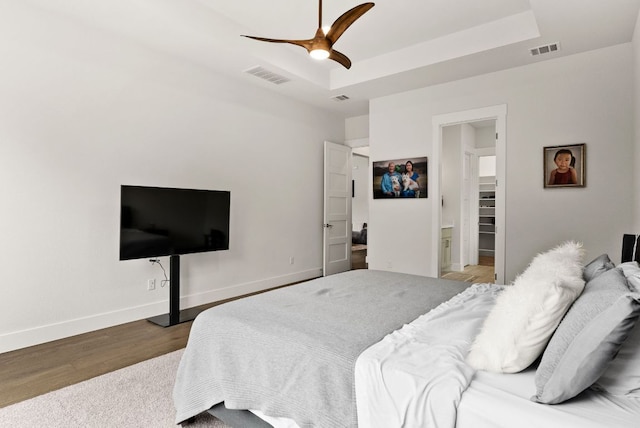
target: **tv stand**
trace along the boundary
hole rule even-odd
[[[196,308],[192,308],[181,311],[180,308],[180,255],[172,255],[170,258],[170,278],[169,285],[170,289],[169,304],[169,313],[149,318],[148,321],[163,327],[168,327],[192,320],[201,312]]]

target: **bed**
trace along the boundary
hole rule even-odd
[[[605,253],[587,264],[577,260],[583,255],[580,244],[569,242],[537,256],[512,285],[475,284],[382,271],[359,270],[317,279],[217,306],[198,315],[178,370],[174,391],[176,422],[188,426],[190,418],[207,411],[234,427],[369,427],[418,426],[449,427],[572,426],[591,427],[602,426],[635,427],[640,426],[640,327],[634,328],[640,311],[640,277],[638,236],[624,235],[622,262],[616,267]],[[540,298],[541,281],[555,285]],[[526,309],[537,298],[550,307]],[[513,301],[522,301],[524,289],[525,302],[515,312]],[[518,330],[520,319],[526,320],[528,331]],[[617,290],[606,289],[613,281]],[[512,317],[513,322],[504,322],[504,316]],[[504,340],[512,333],[517,340]],[[522,339],[524,344],[507,343]],[[605,332],[603,325],[614,326]]]

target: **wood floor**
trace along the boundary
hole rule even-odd
[[[184,348],[187,342],[192,321],[166,328],[160,327],[145,320],[141,320],[40,345],[0,354],[0,408],[140,362]],[[366,269],[366,249],[353,252],[352,269]],[[199,307],[204,310],[227,301],[222,301]]]
[[[26,348],[0,354],[0,408],[107,373],[184,348],[188,339],[192,321],[165,328],[153,324],[146,320],[141,320]],[[202,310],[242,297],[237,297],[197,307]]]
[[[366,258],[367,252],[366,245],[357,245],[352,251],[351,261],[352,265],[352,270],[359,269],[367,269],[368,265],[366,262]]]
[[[0,408],[27,399],[143,361],[183,348],[186,344],[191,324],[190,322],[167,328],[163,328],[144,320],[142,320],[19,350],[0,354]]]
[[[478,265],[467,265],[462,272],[449,272],[443,273],[442,277],[444,278],[476,283],[494,283],[495,279],[494,268],[494,257],[480,256]]]

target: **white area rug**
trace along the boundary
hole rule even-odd
[[[0,427],[22,427],[26,428],[43,427],[49,428],[68,427],[98,428],[127,427],[153,428],[158,427],[176,427],[174,422],[175,414],[172,397],[172,392],[177,369],[183,350],[168,354],[110,373],[0,409]],[[186,427],[193,428],[211,427],[216,428],[228,428],[228,426],[209,415],[202,415]]]

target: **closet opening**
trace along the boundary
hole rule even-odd
[[[442,127],[441,177],[441,234],[440,277],[476,283],[495,283],[496,187],[496,120],[483,120],[458,124]]]

